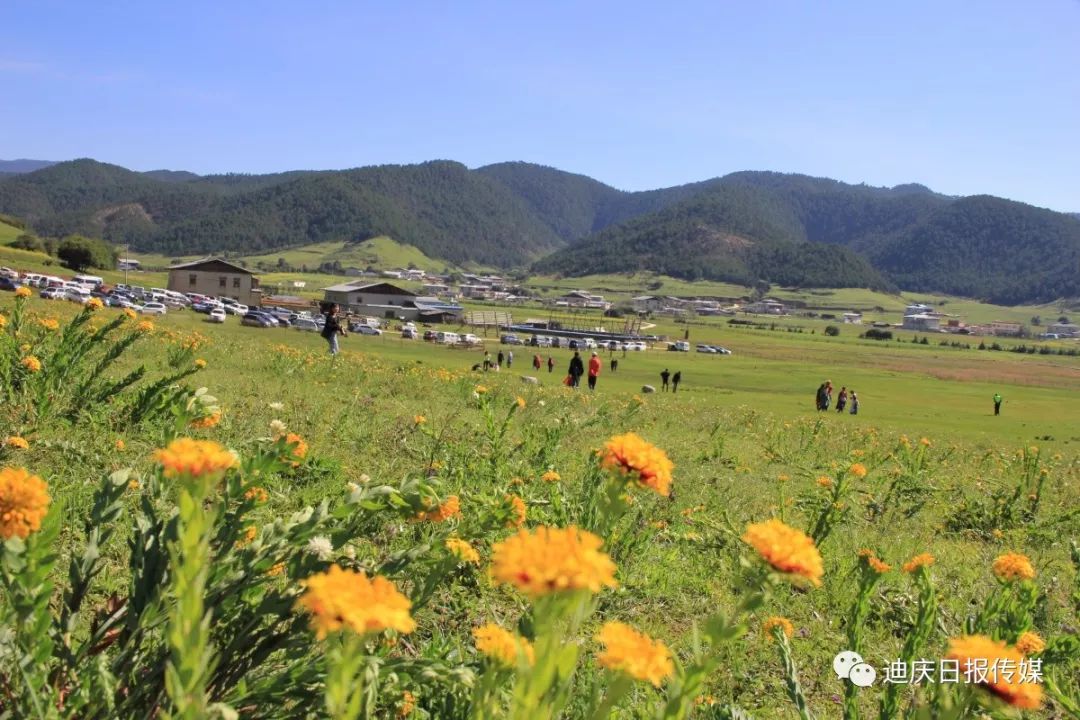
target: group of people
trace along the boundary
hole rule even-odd
[[[512,350],[506,353],[501,350],[497,352],[497,357],[493,360],[490,352],[485,351],[485,356],[482,366],[484,371],[494,370],[498,371],[504,366],[509,369],[512,365],[514,357]]]
[[[670,384],[670,388],[673,393],[677,392],[678,387],[681,380],[681,371],[677,371],[672,375],[669,370],[666,368],[660,373],[661,381],[661,389],[664,393],[669,390],[669,382]]]
[[[855,415],[859,412],[859,400],[855,391],[842,386],[836,398],[836,411],[841,414],[847,409],[850,414]],[[833,387],[831,381],[827,380],[819,386],[816,395],[816,406],[818,411],[828,411],[832,403]]]
[[[564,383],[574,389],[580,387],[580,378],[586,374],[586,368],[579,351],[575,351],[569,365],[567,378]],[[601,371],[602,363],[598,353],[593,351],[588,363],[587,376],[589,390],[595,390],[599,375]],[[617,366],[617,362],[613,361],[612,366],[613,371]]]

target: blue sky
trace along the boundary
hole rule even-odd
[[[0,118],[0,158],[67,159],[86,156],[140,170],[167,168],[200,172],[258,172],[456,159],[472,167],[505,160],[526,160],[584,173],[623,189],[646,189],[688,182],[746,169],[798,172],[878,185],[920,182],[950,194],[991,193],[1061,210],[1080,211],[1080,0],[945,2],[715,2],[274,2],[63,2],[6,0],[0,10],[0,78],[6,103]]]

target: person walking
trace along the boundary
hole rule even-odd
[[[827,406],[826,383],[823,382],[816,391],[816,409],[819,411],[823,411]]]
[[[588,366],[588,386],[591,391],[595,390],[597,380],[601,370],[602,363],[597,352],[593,351],[591,355]]]
[[[852,390],[850,394],[850,414],[854,415],[858,415],[859,405],[859,401],[856,393]]]
[[[827,411],[831,404],[833,387],[831,381],[827,380],[825,384],[825,394],[824,405],[823,410]]]
[[[570,386],[575,389],[580,386],[580,378],[585,373],[584,364],[578,351],[575,351],[569,365],[568,374],[570,378]]]
[[[503,364],[505,359],[504,354],[502,350],[500,350],[497,355],[495,369],[499,370]]]
[[[1002,395],[999,393],[995,393],[993,397],[994,409],[994,416],[1000,415],[1000,410],[1003,399]]]
[[[534,354],[533,363],[534,370],[538,372],[541,368],[542,363],[541,358],[539,354]]]
[[[514,358],[512,350],[509,350],[506,357],[506,365],[508,369],[511,368],[512,364]]]
[[[681,371],[676,371],[671,379],[672,383],[672,392],[676,394],[680,381],[681,383]]]
[[[838,413],[843,413],[847,403],[848,395],[847,391],[846,386],[842,386],[837,398],[837,402],[836,407]]]
[[[549,355],[547,359],[547,367],[550,374],[553,370],[555,364],[553,358]]]
[[[331,304],[325,308],[325,321],[323,329],[321,333],[322,337],[328,341],[329,351],[332,356],[336,356],[339,352],[338,337],[345,335],[345,330],[341,325],[337,316],[339,311],[338,304]]]
[[[617,370],[618,364],[618,359],[613,357],[612,357],[610,361],[610,368],[611,372],[615,372]]]
[[[660,374],[662,382],[662,391],[666,392],[669,388],[669,384],[670,372],[666,367]]]
[[[490,352],[485,351],[483,366],[484,371],[486,372],[490,370],[492,366],[491,355],[490,357]]]

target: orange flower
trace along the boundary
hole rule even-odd
[[[154,324],[148,320],[143,320],[137,324],[136,331],[140,333],[148,333],[153,332],[154,328]]]
[[[925,566],[928,567],[935,563],[935,559],[930,553],[923,553],[914,557],[902,566],[903,573],[913,573],[917,568]]]
[[[1046,645],[1042,637],[1036,633],[1031,631],[1025,631],[1018,638],[1015,646],[1017,650],[1025,655],[1032,655],[1040,653],[1045,649]]]
[[[853,463],[849,468],[849,472],[859,478],[864,478],[867,474],[867,470],[865,466],[861,463]]]
[[[674,465],[663,450],[649,443],[634,433],[628,433],[611,438],[598,453],[601,459],[601,466],[624,479],[633,481],[664,496],[669,496]]]
[[[32,291],[27,287],[23,286],[19,286],[15,291],[15,298],[26,298],[32,296]]]
[[[287,458],[296,461],[304,459],[308,451],[308,445],[297,433],[288,433],[285,439],[287,445],[292,447]],[[294,466],[299,463],[294,462]]]
[[[762,626],[762,630],[766,636],[771,639],[773,629],[778,627],[781,628],[786,637],[791,638],[794,633],[794,627],[790,620],[784,617],[774,616],[765,620]]]
[[[401,705],[397,713],[399,718],[404,718],[410,715],[415,708],[415,698],[414,694],[407,690],[402,693]]]
[[[278,562],[269,569],[266,574],[271,577],[281,576],[285,574],[285,562]]]
[[[598,664],[607,669],[624,673],[635,679],[647,681],[658,687],[674,673],[674,667],[669,649],[662,642],[657,641],[621,622],[609,622],[604,624],[596,639],[604,644],[605,649],[597,655]]]
[[[44,318],[39,320],[39,324],[45,329],[49,331],[57,331],[59,328],[59,321],[55,318]]]
[[[505,496],[505,500],[509,505],[513,513],[513,517],[506,523],[507,527],[519,528],[526,522],[527,509],[523,499],[516,495],[511,494]]]
[[[173,441],[167,448],[155,451],[154,457],[163,466],[165,477],[220,475],[237,464],[237,458],[233,453],[214,441],[195,440],[190,438],[181,438]]]
[[[32,373],[37,373],[42,369],[42,365],[39,359],[32,355],[28,355],[21,360],[21,365]]]
[[[534,647],[526,640],[493,623],[488,623],[480,627],[473,629],[472,634],[478,651],[505,667],[513,667],[518,664],[519,658],[523,658],[530,666],[534,664]]]
[[[520,409],[524,409],[526,406],[526,400],[522,397],[518,396],[515,400],[516,405]]]
[[[421,521],[441,522],[453,518],[461,517],[460,502],[457,495],[450,495],[435,511],[429,512],[421,512],[416,515],[414,520]]]
[[[0,538],[7,540],[15,536],[25,539],[30,533],[39,530],[42,522],[47,515],[51,499],[48,493],[48,486],[40,477],[31,474],[23,468],[2,468],[0,472]]]
[[[480,560],[479,555],[469,542],[458,538],[450,538],[445,541],[445,545],[448,550],[461,561],[473,564],[479,564]]]
[[[250,526],[245,529],[243,534],[239,540],[237,540],[235,544],[237,548],[242,548],[254,541],[257,536],[257,530],[255,526]]]
[[[827,488],[832,487],[833,483],[832,479],[826,476],[821,476],[817,478],[816,483],[823,488]]]
[[[426,416],[418,414],[414,416],[414,424],[418,426],[426,423],[427,421]]]
[[[99,310],[104,307],[103,303],[100,299],[95,297],[91,297],[86,303],[85,306],[88,310],[93,311]]]
[[[221,417],[221,411],[216,411],[211,414],[191,421],[189,425],[193,428],[202,429],[206,429],[214,427],[219,424]]]
[[[194,366],[199,369],[203,369],[207,366],[207,362],[201,358],[199,358],[194,361]]]
[[[553,470],[547,470],[541,477],[542,480],[546,482],[557,482],[561,480],[561,476],[557,471]]]
[[[296,606],[310,613],[312,627],[319,639],[344,628],[361,635],[392,629],[402,633],[411,633],[417,625],[410,615],[411,603],[387,578],[376,576],[369,579],[365,573],[345,570],[334,564],[327,572],[311,576],[305,581],[306,590]]]
[[[492,547],[492,576],[497,581],[513,585],[527,595],[534,598],[551,593],[586,589],[595,593],[605,586],[614,588],[617,584],[614,578],[615,566],[607,554],[600,551],[602,540],[592,533],[573,527],[563,529],[540,527],[532,531],[523,530]]]
[[[253,486],[245,491],[244,496],[245,499],[256,503],[263,503],[268,501],[268,493],[264,488],[257,486]]]
[[[29,449],[29,444],[27,440],[20,436],[8,436],[3,443],[5,447],[20,449]]]
[[[1031,580],[1035,578],[1036,572],[1028,556],[1018,553],[1006,553],[995,559],[992,566],[993,573],[1003,582],[1010,582],[1018,580]]]
[[[124,308],[123,313],[128,319],[134,319],[138,316],[136,312],[130,308]]]
[[[804,533],[787,525],[775,518],[764,522],[748,525],[743,540],[755,548],[764,560],[780,572],[804,578],[819,587],[824,570],[822,558],[812,539]]]
[[[123,451],[126,447],[125,443],[123,439],[117,439],[114,445],[116,450]]]
[[[961,674],[979,677],[981,672],[977,668],[997,668],[1004,666],[1006,660],[1018,674],[1021,662],[1026,660],[1023,654],[1003,642],[995,641],[987,636],[975,635],[950,639],[945,659],[958,661]],[[1024,681],[1019,677],[1005,678],[1002,673],[990,671],[981,685],[1011,706],[1027,709],[1037,709],[1041,704],[1042,689],[1038,683]]]

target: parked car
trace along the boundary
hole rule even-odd
[[[65,293],[63,289],[58,287],[48,287],[40,291],[40,297],[44,299],[49,299],[53,300],[64,299]]]
[[[267,316],[260,313],[248,312],[241,320],[242,325],[254,327],[265,328],[273,327],[274,325],[273,321]]]
[[[478,345],[482,344],[482,340],[474,334],[470,333],[465,334],[460,336],[459,343],[465,345]]]
[[[522,345],[523,341],[515,334],[505,334],[501,336],[500,341],[501,344],[512,345]]]
[[[714,346],[717,353],[725,355],[730,355],[733,353],[729,349],[719,346]]]
[[[433,330],[428,330],[424,332],[422,340],[430,342],[437,342],[437,332]]]
[[[298,317],[292,321],[292,327],[298,330],[304,331],[319,332],[319,326],[314,319]]]
[[[240,316],[246,315],[249,311],[248,306],[237,303],[226,303],[224,306],[224,311],[229,314]]]
[[[70,301],[85,305],[91,298],[90,290],[81,286],[76,287],[69,287],[64,290],[64,298]]]
[[[418,331],[414,328],[407,327],[402,330],[401,337],[404,339],[409,339],[414,340],[418,338]]]
[[[690,346],[688,342],[684,341],[678,341],[673,343],[669,343],[668,348],[669,351],[682,352],[689,352]]]
[[[364,335],[382,335],[382,330],[365,324],[354,324],[352,330],[354,332]]]
[[[717,350],[713,346],[706,344],[698,344],[696,347],[696,351],[699,353],[716,354]]]
[[[14,292],[20,285],[9,277],[5,275],[6,276],[0,276],[0,290],[4,290]]]
[[[626,350],[631,351],[645,351],[647,348],[644,342],[633,342],[627,342],[624,346]]]
[[[208,321],[214,323],[224,323],[226,320],[226,312],[218,307],[210,312],[208,317]]]
[[[150,314],[163,315],[167,314],[167,308],[163,303],[157,302],[150,302],[145,304],[138,309],[138,312],[145,315]]]

